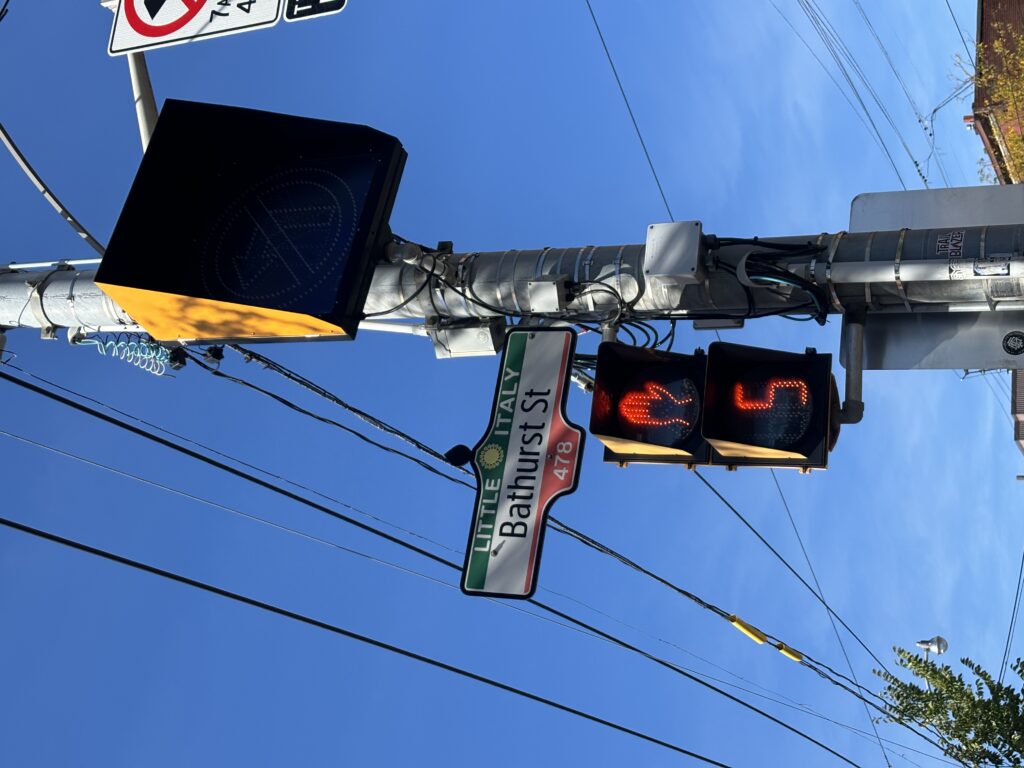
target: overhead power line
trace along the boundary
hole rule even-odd
[[[160,425],[139,417],[77,391],[63,386],[44,377],[25,370],[9,361],[3,361],[6,366],[46,385],[80,400],[84,400],[147,427],[194,446],[199,449],[298,489],[315,495],[328,502],[342,507],[362,516],[424,541],[439,548],[458,554],[463,554],[435,540],[385,519],[366,512],[339,499],[309,486],[250,463]]]
[[[200,461],[284,497],[321,512],[362,530],[385,539],[451,569],[461,570],[459,565],[407,541],[262,479],[162,437],[149,432],[4,372],[0,370],[0,378],[47,398]],[[851,765],[856,764],[811,736],[765,711],[684,670],[673,663],[660,658],[630,643],[533,598],[527,602],[553,615],[642,656],[754,712],[838,757]]]
[[[454,674],[561,711],[712,765],[728,768],[725,764],[675,744],[576,708],[468,670],[301,613],[168,570],[157,567],[5,518],[0,516],[0,525],[143,572],[240,603],[350,639]]]
[[[998,680],[1002,685],[1009,659],[1012,642],[1018,617],[1022,593],[1022,587],[1024,587],[1024,552],[1022,550],[1021,561],[1015,593],[1015,599],[1013,605],[1001,662]]]
[[[732,623],[734,616],[653,572],[597,540],[579,531],[553,516],[548,515],[548,523],[553,530],[571,537],[600,553],[610,557],[624,565],[653,580]],[[342,399],[283,365],[266,357],[237,346],[235,350],[244,355],[253,355],[253,359],[292,381],[336,404],[345,403]],[[803,659],[800,663],[831,682],[860,698],[864,692],[877,698],[877,694],[826,664],[800,651]],[[243,380],[223,374],[226,377],[269,395],[276,401],[287,405],[289,401]],[[401,432],[410,444],[425,447],[429,455],[441,455],[407,433]],[[776,646],[793,647],[769,633],[765,634]],[[387,423],[366,413],[369,418],[364,420],[376,426]],[[854,686],[853,690],[833,679],[829,675],[838,677]],[[192,359],[207,370],[216,373],[215,369],[202,363],[196,356]],[[441,476],[454,482],[459,481],[442,474]],[[397,428],[387,425],[389,429],[398,432]],[[355,409],[346,403],[341,407]],[[307,412],[297,406],[295,410]],[[876,702],[871,702],[871,706],[877,706]],[[464,472],[469,473],[463,468],[458,468]]]
[[[380,419],[352,406],[331,392],[274,360],[236,345],[235,350],[291,381],[348,410],[364,414],[367,423],[395,434],[432,456],[444,456],[419,440]],[[548,520],[550,527],[607,556],[670,589],[722,618],[730,619],[730,614],[653,572],[599,541],[579,531],[553,516],[548,515]],[[205,364],[197,356],[192,356],[193,360],[206,370],[260,392],[293,409],[327,423],[338,425],[333,421],[312,413],[271,392],[249,382],[216,370]],[[777,557],[781,557],[756,530],[718,492],[710,482],[700,475],[702,480],[722,499]],[[834,674],[838,674],[830,666],[814,661]],[[469,485],[438,472],[445,478],[463,485]],[[786,562],[787,567],[799,578],[799,574]],[[853,683],[859,688],[863,687],[849,678],[845,678],[849,682]],[[807,583],[803,582],[807,588],[814,592]],[[468,473],[465,468],[459,467],[461,471]],[[379,445],[373,441],[367,441],[374,445]],[[415,461],[420,466],[423,462]]]
[[[770,473],[773,481],[799,545],[805,561],[814,582],[818,594],[822,601],[825,601],[823,590],[791,511],[787,500],[774,468],[770,468]],[[853,680],[859,688],[860,684],[835,620],[831,612],[827,611],[830,623]],[[887,766],[892,767],[867,703],[863,702],[864,709]]]
[[[859,80],[880,113],[892,130],[925,186],[928,187],[928,180],[923,171],[920,163],[914,156],[907,141],[884,101],[873,86],[857,59],[826,15],[815,0],[797,0],[799,6],[829,53],[872,127],[903,188],[907,188],[901,174],[860,92],[860,88],[854,81],[854,77]]]
[[[662,200],[670,220],[675,221],[671,208],[646,143],[644,139],[636,118],[599,23],[590,1],[586,0],[586,4],[606,57],[626,108]]]
[[[859,636],[831,607],[793,567],[736,508],[719,492],[717,488],[701,474],[699,470],[695,470],[695,474],[700,480],[762,543],[798,580],[826,609],[857,641],[861,646],[879,665],[882,670],[889,671],[885,664],[865,643]]]
[[[101,256],[104,254],[104,248],[89,232],[68,210],[52,192],[22,153],[1,122],[0,124],[0,139],[21,169],[54,210],[61,216],[89,246]],[[6,14],[6,1],[2,12]]]
[[[412,462],[424,469],[449,481],[475,490],[473,485],[465,481],[450,476],[419,458],[376,441],[361,432],[334,420],[311,411],[284,397],[253,383],[226,373],[207,364],[194,354],[186,353],[190,360],[216,377],[225,379],[270,398],[290,409],[328,425],[340,429],[374,447]]]
[[[0,428],[0,435],[61,457],[114,475],[268,527],[272,529],[364,559],[372,563],[407,574],[454,591],[460,591],[457,585],[396,563],[242,510],[183,490],[81,455],[52,446]],[[547,588],[541,588],[546,592],[572,602],[658,642],[676,649],[749,685],[761,689],[765,693],[759,693],[748,688],[682,665],[688,672],[830,722],[855,732],[866,733],[847,724],[836,721],[787,696],[748,679],[691,651],[676,643],[664,639],[602,611],[575,597]],[[516,602],[485,597],[488,602],[602,641],[607,641],[589,632],[519,607]],[[386,524],[387,521],[354,507],[348,506],[351,510]],[[410,535],[419,536],[413,532],[401,529]],[[462,551],[450,550],[461,557]]]
[[[464,553],[410,529],[395,524],[384,518],[374,515],[323,492],[275,473],[265,468],[257,466],[162,426],[115,407],[8,362],[8,367],[80,400],[85,400],[151,429],[158,431],[236,464],[320,497],[359,515],[395,529],[461,557]],[[720,617],[729,620],[732,616],[727,612],[644,567],[613,549],[549,515],[548,521],[553,530],[569,536],[585,546],[609,557],[664,586]],[[93,466],[144,482],[150,482],[107,466],[6,432],[11,437]],[[643,634],[642,630],[619,620],[573,597],[542,588],[546,591],[569,600]],[[807,660],[832,674],[844,677],[827,665],[804,653]],[[660,638],[652,638],[686,652],[713,666],[717,665],[675,644]],[[753,685],[758,685],[719,666],[723,671]],[[766,636],[776,642],[781,642],[769,632]],[[822,675],[822,670],[811,667],[817,674]],[[159,483],[150,483],[163,489]]]
[[[975,61],[968,45],[965,37],[949,1],[950,0],[944,0],[951,18],[956,28],[968,57],[973,67],[976,67]]]
[[[247,362],[254,361],[315,394],[337,405],[366,423],[384,432],[405,442],[438,461],[448,465],[448,461],[444,455],[406,432],[349,403],[328,390],[318,385],[294,371],[259,353],[237,344],[230,344],[231,349],[242,355]]]

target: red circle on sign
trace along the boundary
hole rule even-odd
[[[136,7],[136,3],[142,0],[124,0],[125,17],[133,30],[142,35],[149,37],[159,37],[170,34],[179,30],[198,15],[208,0],[180,0],[187,7],[183,15],[172,21],[159,25],[155,25],[148,23],[141,18]]]

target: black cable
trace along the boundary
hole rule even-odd
[[[945,0],[949,13],[955,25],[965,50],[971,63],[972,67],[976,67],[975,61],[971,53],[962,30],[951,6],[949,0]]]
[[[702,607],[715,613],[722,618],[728,618],[729,614],[724,610],[705,601],[693,594],[646,569],[620,553],[566,524],[554,516],[549,516],[548,521],[553,529],[571,537],[591,548],[616,560],[622,564],[668,587]],[[280,364],[261,355],[236,346],[236,350],[243,354],[252,355],[263,364],[277,372],[336,403],[341,404],[345,402],[337,396]],[[835,670],[830,666],[812,659],[817,664],[823,667],[833,674],[841,677],[868,692],[874,694]],[[409,439],[432,455],[439,455],[435,451],[409,435]],[[368,423],[375,424],[384,422],[366,413]],[[454,482],[459,482],[455,479],[444,475]],[[465,468],[459,468],[464,472],[469,473]],[[344,407],[353,408],[345,403]]]
[[[459,589],[455,585],[423,573],[342,545],[337,543],[273,521],[149,479],[85,457],[0,429],[0,435],[113,474],[264,525],[289,534],[318,543],[451,589]],[[712,681],[718,682],[784,706],[798,710],[858,733],[867,733],[846,724],[827,717],[804,705],[749,680],[674,643],[652,635],[571,596],[549,589],[544,590],[569,600],[648,637],[688,654],[744,682],[758,687],[773,696],[758,693],[747,688],[681,665],[682,669]],[[597,639],[603,639],[587,631],[518,607],[514,602],[485,598],[492,603]],[[335,501],[349,509],[365,516],[390,525],[387,521],[340,501]],[[406,529],[396,526],[404,532],[446,549],[443,545]],[[786,703],[775,697],[785,697],[790,703]],[[448,550],[461,557],[463,552]],[[895,743],[899,746],[916,751],[911,747]],[[260,472],[268,474],[267,470],[256,468]],[[227,457],[237,462],[244,463],[232,457]]]
[[[1024,586],[1024,551],[1022,551],[1021,561],[1015,595],[1015,600],[1012,608],[1010,621],[1000,667],[1000,671],[998,679],[999,683],[1002,684],[1008,662],[1013,636],[1018,615],[1022,593],[1022,586]]]
[[[490,304],[481,299],[476,293],[471,280],[466,280],[466,287],[469,292],[468,294],[447,279],[439,275],[436,279],[450,289],[466,301],[481,307],[502,316],[514,318],[519,318],[524,317],[522,313],[510,311]]]
[[[725,611],[712,604],[708,603],[695,595],[675,585],[641,566],[612,549],[578,531],[562,522],[553,516],[549,516],[549,521],[554,529],[561,533],[571,536],[587,546],[592,548],[617,560],[621,563],[637,571],[642,574],[647,576],[672,589],[683,596],[686,597],[702,607],[717,614],[718,616],[727,618],[730,616]],[[803,655],[812,662],[828,670],[828,672],[844,679],[871,694],[877,696],[877,695],[856,683],[822,662],[816,660],[806,654]],[[381,519],[363,512],[360,510],[345,503],[319,493],[315,491],[311,491],[329,500],[340,504],[350,510],[366,516],[389,525],[391,524]],[[806,665],[822,677],[839,686],[848,692],[860,698],[860,694],[847,688],[840,683],[830,678],[825,672],[810,665]],[[450,561],[438,560],[436,556],[421,550],[413,545],[403,544],[405,546],[420,554],[425,554],[436,560],[434,561],[442,562],[452,568],[458,568],[458,566]],[[53,385],[53,383],[32,374],[28,374],[51,385],[56,386],[66,392],[79,396],[78,393],[58,385]],[[233,457],[217,452],[222,456],[238,463],[245,464],[245,463],[238,460]],[[396,528],[419,538],[426,538],[408,531],[398,526],[395,526]],[[136,420],[163,431],[168,432],[157,426],[149,423],[142,420],[136,419]],[[105,407],[110,407],[92,398],[86,398],[96,403]],[[246,465],[262,473],[266,471],[252,465]],[[201,444],[198,444],[186,438],[180,438],[186,440],[205,449],[207,448]],[[331,514],[331,512],[319,506],[314,506],[320,511],[325,511]],[[120,411],[117,412],[134,419],[131,415]],[[773,642],[778,641],[778,638],[769,635]],[[349,522],[349,519],[344,516],[339,516],[344,521]],[[372,527],[368,528],[364,526],[359,526],[364,528],[365,530],[374,531]],[[385,534],[389,540],[395,542],[396,540],[392,537],[390,537]],[[143,429],[141,432],[136,432],[136,434],[140,434],[147,435]],[[22,369],[12,365],[11,367],[23,372]],[[547,606],[540,606],[546,610],[554,610],[547,607]],[[307,490],[312,490],[302,486],[297,486]],[[629,648],[636,651],[644,653],[638,649]],[[459,482],[453,478],[448,478],[455,482]],[[612,642],[619,642],[616,637]],[[915,733],[915,735],[920,735],[915,732],[911,728],[911,732]],[[116,418],[112,423],[118,424]],[[86,409],[87,412],[92,412],[91,409]],[[194,455],[194,452],[189,452],[189,455]],[[303,497],[293,497],[300,500]],[[11,379],[17,383],[18,379]],[[275,477],[272,473],[265,473]],[[66,400],[63,398],[58,398],[62,401]],[[246,473],[241,473],[244,478]],[[129,430],[135,432],[134,428]],[[161,439],[155,438],[159,441]],[[437,542],[430,542],[435,544]],[[338,517],[335,513],[334,516]],[[878,707],[872,703],[872,705]]]
[[[813,6],[809,5],[805,0],[798,0],[799,5],[836,64],[851,93],[861,108],[862,112],[870,125],[878,144],[888,160],[904,190],[907,186],[891,153],[882,137],[881,133],[850,74],[843,61],[843,44],[831,37],[828,25]],[[866,79],[861,75],[862,83]],[[859,68],[854,66],[855,71]]]
[[[417,298],[429,285],[433,276],[433,272],[425,276],[424,280],[415,290],[410,296],[398,304],[386,310],[369,313],[364,313],[363,318],[365,319],[390,314],[403,308]]]
[[[104,255],[105,249],[91,234],[70,212],[49,188],[27,159],[22,153],[1,122],[0,124],[0,139],[18,165],[36,188],[73,230],[100,256]],[[6,14],[6,1],[2,10]]]
[[[814,569],[805,546],[774,468],[770,468],[770,473],[791,525],[813,580],[819,596],[825,602],[824,594],[819,580]],[[860,687],[856,674],[835,620],[831,612],[827,612],[830,623],[854,682]],[[871,727],[882,753],[887,766],[892,767],[883,745],[874,720],[866,702],[863,703]]]
[[[406,459],[434,474],[471,489],[476,486],[442,472],[428,463],[412,455],[378,442],[358,431],[329,418],[309,410],[269,390],[238,377],[233,376],[206,364],[197,356],[186,352],[190,360],[214,376],[228,380],[264,395],[297,412],[310,417],[324,424],[338,428],[370,445],[386,452]]]
[[[402,656],[576,716],[713,765],[722,766],[727,765],[674,744],[575,708],[453,665],[300,613],[167,570],[132,559],[2,517],[0,524],[14,530],[203,591],[336,634],[364,644]]]
[[[259,353],[237,344],[230,344],[230,348],[240,354],[247,361],[255,361],[270,370],[351,413],[364,422],[403,441],[440,462],[449,465],[443,454],[404,431],[353,405],[293,370]],[[468,474],[468,470],[461,470]]]
[[[607,547],[600,542],[565,524],[549,517],[550,525],[586,545],[612,558],[670,589],[722,618],[728,619],[730,614],[719,607],[682,588],[631,560],[627,557]]]
[[[693,472],[700,480],[769,550],[828,611],[857,641],[861,646],[879,665],[882,670],[892,673],[879,658],[849,626],[788,562],[747,520],[697,469]]]
[[[85,400],[138,423],[195,446],[200,449],[299,489],[316,495],[332,504],[336,504],[365,517],[388,526],[438,547],[450,551],[455,551],[441,543],[384,519],[366,512],[328,494],[250,463],[162,426],[146,420],[72,389],[70,389],[39,375],[27,371],[8,361],[2,362],[12,369],[81,400]]]
[[[459,565],[425,549],[281,487],[180,445],[172,441],[151,433],[2,371],[0,378],[49,399],[185,455],[277,494],[335,518],[425,557],[450,569],[461,570]],[[527,602],[553,615],[646,658],[729,699],[813,743],[852,765],[857,765],[821,742],[770,714],[687,672],[680,667],[557,609],[532,598]]]
[[[586,4],[614,77],[646,159],[653,176],[670,221],[675,220],[662,185],[632,109],[630,103],[598,21],[591,4],[590,0],[586,0]]]

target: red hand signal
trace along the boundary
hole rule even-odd
[[[775,403],[776,392],[781,389],[791,389],[797,391],[801,406],[806,406],[809,401],[809,392],[807,383],[801,379],[772,378],[767,383],[767,396],[763,399],[748,399],[745,395],[743,383],[736,383],[734,391],[734,404],[741,410],[769,410],[774,407]]]
[[[678,415],[672,413],[675,408],[693,403],[693,396],[676,397],[664,386],[651,382],[646,382],[643,392],[631,391],[622,397],[619,404],[620,416],[629,423],[642,426],[665,426],[676,424],[688,427],[690,422]],[[661,417],[655,415],[655,410],[669,415]]]

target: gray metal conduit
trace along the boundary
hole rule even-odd
[[[72,269],[0,273],[0,326],[44,328],[48,326],[74,328],[107,332],[117,331],[138,332],[143,331],[125,311],[103,293],[95,281],[95,270],[81,271]]]

